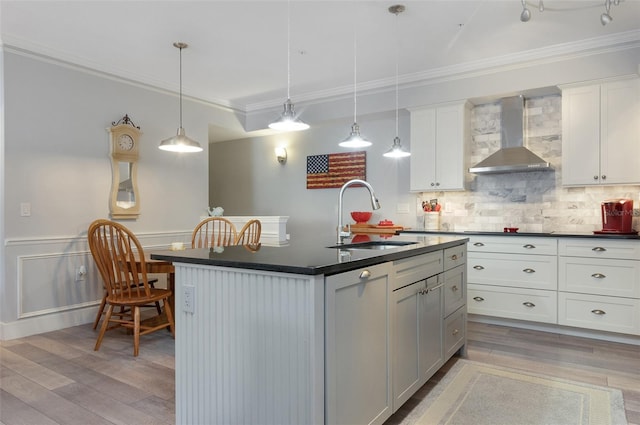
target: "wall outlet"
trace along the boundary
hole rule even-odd
[[[28,202],[24,202],[20,204],[20,216],[25,217],[30,217],[31,215],[31,204]]]
[[[191,285],[183,285],[183,310],[188,313],[195,314],[195,287]]]
[[[84,265],[80,265],[82,266],[77,267],[75,271],[75,280],[78,281],[84,281],[87,273],[86,268]]]

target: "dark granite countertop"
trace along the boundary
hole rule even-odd
[[[375,235],[368,235],[363,238],[373,241],[416,242],[415,244],[395,247],[382,250],[347,250],[327,247],[335,246],[336,242],[334,238],[311,237],[295,239],[286,246],[261,246],[255,253],[244,246],[231,246],[214,249],[187,249],[180,251],[151,251],[151,258],[173,262],[238,268],[310,275],[331,275],[381,263],[422,254],[466,243],[469,238],[458,235],[412,234],[410,235],[395,235],[385,238]],[[356,242],[362,242],[363,236],[358,234]],[[346,239],[345,245],[353,241]]]
[[[410,230],[400,232],[403,235],[411,234],[422,235],[434,235],[457,236],[464,236],[468,237],[473,236],[498,236],[513,237],[522,236],[531,237],[578,238],[616,239],[621,240],[629,239],[634,240],[640,240],[640,236],[631,234],[594,234],[593,232],[589,233],[553,232],[542,232],[538,233],[532,232],[517,232],[513,233],[505,232],[479,231],[460,231],[462,232]]]

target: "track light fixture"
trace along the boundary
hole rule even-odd
[[[610,14],[610,9],[612,2],[612,0],[605,0],[605,13],[603,13],[600,17],[600,21],[603,26],[611,22],[613,19]]]
[[[561,8],[553,7],[546,7],[542,0],[537,0],[537,8],[541,13],[547,10],[555,12],[574,12],[580,10],[600,7],[599,5],[589,4]],[[621,0],[604,0],[605,12],[600,15],[600,21],[603,26],[611,22],[613,19],[611,15],[611,6],[613,5],[618,6],[621,2]],[[522,6],[522,11],[520,17],[521,22],[528,22],[532,16],[530,9],[526,6],[531,6],[535,7],[536,3],[532,2],[534,1],[521,0]]]
[[[521,0],[523,8],[523,9],[520,16],[520,20],[523,22],[527,22],[529,21],[531,17],[531,13],[529,9],[526,7],[526,3],[525,0]]]

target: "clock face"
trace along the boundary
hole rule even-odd
[[[124,134],[119,137],[118,142],[118,147],[122,150],[127,151],[131,150],[134,146],[134,141],[132,137],[126,134]]]

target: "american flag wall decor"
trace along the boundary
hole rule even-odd
[[[307,156],[307,189],[339,188],[348,181],[354,179],[359,179],[366,180],[366,151],[361,151],[357,152],[337,153]]]

